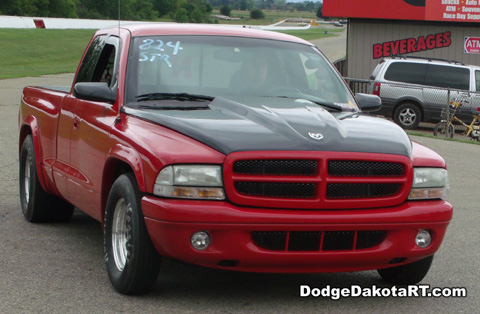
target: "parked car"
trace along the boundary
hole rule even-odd
[[[205,25],[146,24],[99,30],[95,33],[81,61],[72,87],[25,87],[19,113],[19,191],[21,208],[26,219],[31,222],[68,221],[76,207],[101,222],[104,229],[104,249],[107,273],[116,290],[125,294],[147,293],[155,286],[162,255],[198,265],[238,271],[269,272],[319,272],[377,270],[382,277],[394,284],[413,284],[422,280],[442,242],[453,212],[451,204],[443,199],[449,189],[446,164],[439,155],[417,143],[412,143],[404,131],[392,122],[369,115],[366,111],[379,109],[380,98],[366,94],[353,95],[333,67],[315,46],[299,38],[275,32]]]
[[[382,107],[377,113],[390,117],[404,129],[414,129],[422,122],[438,122],[441,118],[441,111],[448,106],[449,100],[461,100],[464,104],[458,116],[467,121],[472,121],[471,108],[480,104],[480,94],[476,93],[480,90],[480,67],[447,60],[417,57],[390,57],[380,61],[373,71],[370,77],[369,92],[382,97]]]

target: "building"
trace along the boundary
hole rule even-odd
[[[323,16],[349,18],[347,41],[347,55],[346,76],[354,78],[368,79],[374,68],[382,58],[396,55],[415,56],[453,60],[467,64],[480,65],[480,0],[343,0],[323,0]]]

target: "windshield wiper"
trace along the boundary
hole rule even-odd
[[[189,104],[173,106],[168,106],[144,105],[140,105],[132,106],[132,108],[139,109],[160,110],[202,110],[207,109],[209,108],[208,104],[203,103],[193,104]]]
[[[304,99],[312,102],[323,107],[327,107],[326,108],[335,110],[339,111],[343,111],[343,107],[334,103],[330,102],[319,101],[311,99],[305,98]]]
[[[163,100],[169,100],[190,101],[212,101],[215,97],[210,96],[206,95],[200,95],[185,93],[148,93],[146,94],[142,94],[135,97],[137,101]]]
[[[299,97],[281,96],[262,96],[265,97],[275,97],[280,98],[299,99],[306,100],[311,102],[317,105],[330,109],[338,111],[343,111],[344,108],[341,106],[331,102],[321,101],[319,98],[318,100],[310,98],[310,97],[307,98],[303,97]]]

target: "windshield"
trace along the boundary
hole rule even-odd
[[[127,76],[127,105],[137,105],[140,100],[148,101],[172,99],[172,95],[181,94],[184,101],[187,94],[198,95],[215,98],[220,96],[233,99],[237,96],[278,97],[310,100],[315,103],[339,110],[354,111],[358,110],[351,94],[344,83],[330,64],[316,48],[306,45],[265,39],[219,36],[168,36],[135,37],[131,48]]]

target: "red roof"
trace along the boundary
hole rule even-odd
[[[276,40],[294,42],[310,45],[312,44],[304,40],[297,37],[277,32],[250,28],[246,27],[216,25],[206,24],[188,24],[166,23],[146,23],[144,24],[122,25],[121,28],[129,30],[133,36],[167,35],[209,35],[230,36],[247,37],[271,39]],[[108,31],[107,28],[101,31]]]

